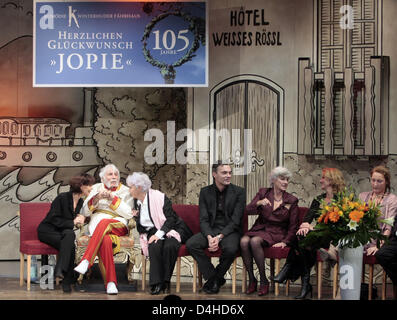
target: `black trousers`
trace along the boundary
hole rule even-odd
[[[206,255],[205,251],[208,247],[208,241],[206,237],[201,232],[192,236],[186,243],[187,248],[189,252],[198,263],[198,267],[204,278],[207,280],[211,278],[216,277],[219,279],[223,278],[233,262],[239,249],[239,245],[241,236],[239,233],[235,232],[228,235],[224,237],[221,241],[219,245],[222,251],[221,255],[219,259],[219,263],[216,268],[212,265],[210,257]]]
[[[397,239],[393,238],[386,244],[381,247],[375,254],[376,259],[383,268],[392,281],[393,285],[397,285]]]
[[[59,252],[56,265],[54,274],[62,273],[64,277],[63,283],[67,284],[71,284],[74,279],[74,275],[75,243],[75,234],[73,230],[67,229],[60,231],[54,227],[52,231],[50,227],[46,227],[44,231],[44,228],[38,229],[38,237],[40,241],[49,245],[58,250]]]
[[[166,236],[164,240],[158,240],[157,243],[153,242],[148,245],[148,249],[150,261],[150,272],[149,270],[150,278],[149,282],[150,286],[162,283],[171,279],[175,265],[178,255],[178,251],[181,245],[174,237],[167,238]]]

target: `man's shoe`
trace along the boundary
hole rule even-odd
[[[219,285],[217,280],[215,279],[217,278],[210,278],[203,286],[203,291],[206,293],[211,294],[218,293],[219,291]]]
[[[221,278],[217,278],[217,280],[219,288],[223,286],[226,282],[226,281],[223,277]]]
[[[210,278],[210,279],[206,281],[202,288],[204,292],[211,294],[212,293],[211,291],[213,286],[214,278]]]
[[[152,285],[151,288],[151,292],[150,290],[151,295],[156,295],[160,294],[161,290],[162,292],[163,285],[161,284],[155,284],[157,285]]]
[[[85,259],[79,263],[79,265],[74,268],[74,270],[81,274],[85,274],[87,272],[89,265],[89,261]]]
[[[216,280],[216,281],[213,282],[213,285],[210,291],[212,291],[209,293],[213,294],[217,294],[219,292],[220,288],[220,282]]]
[[[118,294],[118,291],[116,286],[114,282],[109,282],[107,285],[107,294],[111,295],[115,295]]]

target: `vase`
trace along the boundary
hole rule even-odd
[[[363,255],[363,245],[355,248],[339,248],[339,276],[340,294],[342,300],[360,300],[361,282],[362,275]]]

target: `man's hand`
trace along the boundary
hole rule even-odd
[[[105,191],[101,191],[98,195],[99,199],[101,199],[112,200],[113,198],[113,194],[109,191],[107,190],[103,190]]]
[[[209,246],[208,249],[210,252],[214,252],[218,250],[218,245],[219,241],[218,241],[217,237],[213,237],[210,235],[207,236]]]

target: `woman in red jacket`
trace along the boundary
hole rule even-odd
[[[269,283],[265,274],[265,260],[263,247],[278,247],[282,248],[290,244],[290,243],[295,236],[298,224],[298,199],[294,196],[286,192],[291,174],[289,170],[283,167],[277,167],[272,170],[270,178],[271,184],[271,188],[261,188],[250,204],[246,208],[247,214],[253,214],[257,213],[258,217],[250,230],[241,238],[240,242],[242,257],[249,276],[249,285],[246,293],[251,294],[257,291],[257,280],[254,275],[253,268],[253,259],[257,265],[260,277],[260,284],[258,294],[260,296],[267,295],[269,288]]]

